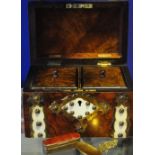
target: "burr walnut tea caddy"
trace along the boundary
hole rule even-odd
[[[36,2],[29,2],[29,22],[30,38],[31,66],[23,91],[23,99],[25,126],[25,131],[26,137],[52,137],[74,132],[79,132],[81,136],[88,137],[105,137],[124,138],[132,136],[132,107],[133,103],[132,96],[132,82],[130,78],[127,66],[127,47],[128,25],[128,2],[122,2],[66,3]]]

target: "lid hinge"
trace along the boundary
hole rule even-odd
[[[107,67],[112,65],[111,62],[105,61],[99,61],[97,64],[97,66],[103,67]]]

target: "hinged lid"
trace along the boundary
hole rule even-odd
[[[74,60],[81,62],[86,61],[91,63],[91,60],[100,61],[108,61],[112,63],[118,64],[126,62],[127,54],[127,40],[128,6],[128,2],[119,2],[87,3],[62,3],[40,2],[30,2],[29,5],[29,18],[31,42],[31,63],[34,64],[47,63],[57,60],[69,62],[70,61],[74,62]]]

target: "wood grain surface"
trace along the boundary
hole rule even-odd
[[[121,13],[121,9],[118,7],[109,7],[101,9],[95,9],[85,10],[81,9],[73,10],[62,9],[40,8],[36,8],[36,24],[37,56],[39,58],[68,58],[81,59],[86,58],[84,59],[95,58],[121,58],[120,48],[121,44],[121,18],[122,18]]]
[[[43,105],[44,109],[45,115],[46,128],[47,136],[50,137],[61,135],[67,133],[73,132],[77,132],[76,127],[78,120],[74,120],[67,116],[60,113],[58,115],[51,112],[50,108],[49,110],[49,106],[54,100],[58,106],[62,103],[62,99],[67,96],[68,97],[70,97],[74,94],[70,93],[30,93],[32,92],[27,93],[25,92],[23,96],[24,108],[25,129],[26,138],[27,137],[31,137],[31,115],[30,111],[31,107],[32,106],[36,104],[34,101],[30,102],[29,98],[33,96],[37,95],[41,96],[44,100],[44,102],[39,104]],[[82,94],[85,95],[90,95],[91,98],[95,98],[97,102],[101,105],[105,102],[110,106],[110,110],[103,114],[102,112],[98,112],[97,115],[92,116],[91,119],[90,119],[86,121],[87,126],[85,130],[81,135],[83,137],[113,137],[113,131],[114,131],[113,127],[115,111],[115,107],[117,104],[116,100],[118,96],[122,94],[126,94],[128,97],[128,101],[124,104],[128,107],[129,111],[127,136],[132,136],[132,130],[133,114],[132,110],[133,106],[132,92],[124,92],[126,93],[120,92],[106,92],[102,93],[96,93]]]
[[[82,84],[84,89],[89,88],[108,88],[112,87],[115,88],[126,88],[126,84],[124,80],[122,72],[120,67],[83,67],[83,84]]]
[[[50,67],[48,68],[49,67],[41,69],[43,68],[38,69],[38,70],[34,76],[32,80],[33,80],[32,87],[42,87],[61,88],[66,87],[76,88],[77,86],[77,70],[76,68],[68,67]]]

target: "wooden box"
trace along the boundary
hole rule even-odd
[[[132,82],[130,78],[127,66],[127,47],[128,25],[128,2],[80,3],[62,3],[40,2],[29,2],[29,20],[31,52],[31,66],[23,91],[23,99],[25,126],[25,133],[27,137],[51,137],[72,132],[78,132],[85,137],[105,137],[124,138],[132,136],[132,107],[133,103],[132,94]]]

